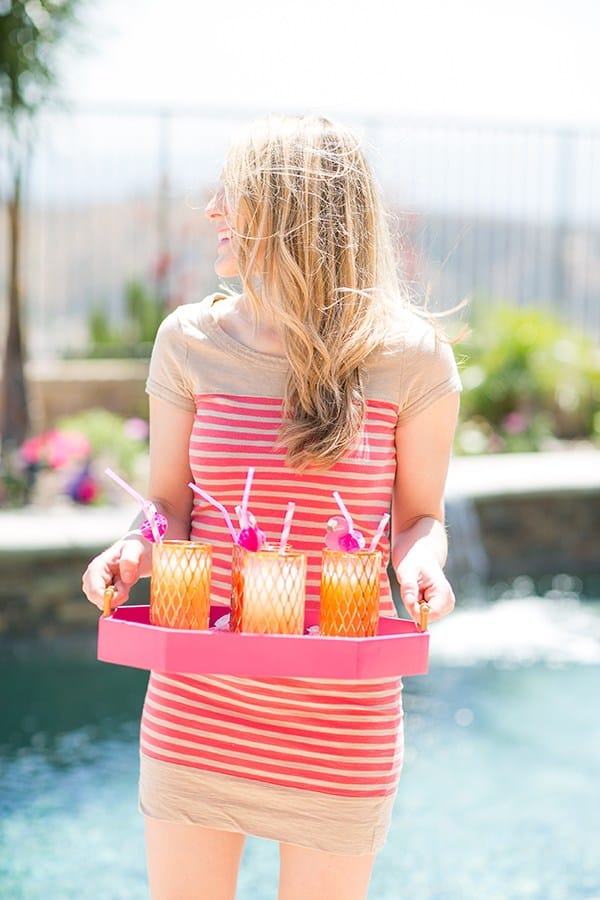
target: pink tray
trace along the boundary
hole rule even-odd
[[[380,617],[377,636],[366,638],[323,637],[316,635],[272,635],[238,634],[220,630],[196,631],[160,627],[149,624],[149,606],[128,606],[117,609],[110,617],[100,617],[98,635],[98,660],[166,673],[204,673],[262,677],[280,676],[355,679],[426,674],[428,667],[429,632],[419,633],[412,621],[388,617]],[[229,611],[227,607],[211,606],[210,624]],[[317,609],[306,612],[306,628],[318,623]]]

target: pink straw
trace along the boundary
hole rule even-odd
[[[284,520],[279,547],[279,553],[284,553],[290,533],[293,516],[294,516],[295,506],[295,502],[289,502]]]
[[[385,513],[382,517],[378,526],[374,534],[369,547],[369,552],[374,552],[378,544],[389,521],[390,517],[390,513]]]
[[[249,524],[248,519],[248,503],[252,481],[255,469],[251,466],[248,470],[241,506],[240,523],[242,528],[248,527]]]
[[[144,513],[147,518],[155,542],[160,544],[162,537],[157,526],[155,517],[157,514],[157,510],[154,504],[141,495],[130,485],[110,468],[106,468],[105,473],[114,481],[135,499],[136,499],[141,506]]]
[[[228,528],[232,536],[234,543],[237,543],[238,536],[230,517],[227,511],[223,505],[206,492],[193,483],[189,482],[188,485],[191,489],[213,505],[223,514]]]
[[[354,529],[353,521],[340,495],[337,491],[333,491],[333,496],[340,509],[347,524],[349,532],[352,532]]]

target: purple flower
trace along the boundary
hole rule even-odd
[[[91,503],[97,498],[99,491],[98,483],[91,473],[89,462],[70,480],[67,486],[66,491],[73,501],[86,505]]]
[[[147,439],[149,431],[148,423],[143,418],[135,417],[125,421],[123,426],[126,436],[134,440],[144,441]]]

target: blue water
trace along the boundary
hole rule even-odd
[[[376,864],[369,896],[375,900],[491,900],[600,898],[600,869],[597,837],[600,832],[600,717],[597,699],[600,668],[600,604],[554,595],[543,598],[514,596],[459,612],[432,629],[432,663],[429,675],[405,680],[406,758],[389,839]],[[137,729],[146,675],[141,672],[95,662],[93,643],[49,652],[41,645],[21,645],[4,652],[0,670],[3,709],[0,721],[0,897],[4,900],[87,900],[145,900],[147,896],[142,821],[137,811]],[[243,860],[238,900],[276,900],[277,846],[273,843],[249,838]]]

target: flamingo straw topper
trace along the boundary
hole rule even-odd
[[[328,549],[346,552],[355,552],[364,548],[366,543],[364,536],[362,533],[354,528],[353,521],[339,493],[334,491],[333,496],[343,515],[343,520],[336,516],[328,520],[326,528],[325,544]]]
[[[160,543],[167,529],[168,521],[164,515],[158,512],[155,505],[151,501],[146,499],[141,495],[130,485],[110,468],[105,468],[105,474],[107,475],[128,493],[139,503],[146,517],[141,526],[141,531],[144,538],[150,542]]]

